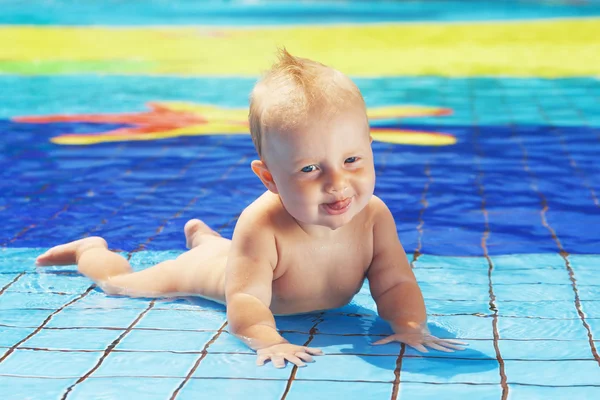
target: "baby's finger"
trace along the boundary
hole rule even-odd
[[[270,357],[271,356],[263,355],[259,355],[256,360],[256,365],[259,366],[263,366],[265,363]]]
[[[438,339],[443,341],[445,341],[443,342],[459,345],[464,346],[468,346],[468,343],[459,340],[453,339]]]
[[[322,350],[317,348],[303,347],[303,350],[307,353],[314,355],[323,355],[323,351]]]
[[[437,343],[447,348],[448,348],[461,351],[465,350],[465,348],[461,346],[452,344],[445,341],[439,341],[435,342]]]
[[[285,356],[285,359],[299,367],[303,367],[307,365],[299,358],[294,355],[293,355],[290,354]]]
[[[310,363],[314,362],[314,360],[312,356],[306,353],[302,352],[299,352],[295,353],[296,356],[306,362]]]
[[[453,350],[442,346],[442,345],[437,344],[434,342],[430,342],[426,345],[433,349],[444,352],[453,352]]]
[[[409,344],[407,343],[409,346],[423,353],[427,353],[429,352],[425,346],[421,344]]]
[[[275,355],[274,354],[271,358],[271,360],[273,364],[276,368],[284,368],[285,366],[285,360],[283,356]]]
[[[394,336],[389,336],[385,338],[377,341],[371,344],[375,345],[381,345],[389,343],[395,340]]]

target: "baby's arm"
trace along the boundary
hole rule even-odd
[[[423,297],[411,267],[408,262],[405,252],[398,238],[396,227],[392,214],[384,203],[379,198],[374,198],[375,211],[374,230],[374,257],[367,274],[372,295],[377,305],[378,312],[381,317],[390,323],[395,334],[375,343],[382,344],[394,341],[399,341],[426,352],[425,346],[444,351],[452,351],[449,349],[462,349],[454,344],[462,344],[457,341],[439,339],[430,335],[427,326],[427,316]]]
[[[319,350],[291,344],[278,333],[273,315],[269,308],[271,301],[274,268],[277,264],[277,255],[274,236],[269,227],[264,225],[247,210],[240,216],[233,236],[231,252],[228,258],[226,277],[226,292],[227,314],[230,332],[243,341],[258,354],[257,364],[262,365],[266,361],[270,359],[276,367],[284,367],[287,360],[299,366],[305,366],[303,361],[312,362],[311,354],[320,354]]]

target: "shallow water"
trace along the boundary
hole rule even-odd
[[[596,398],[600,396],[599,318],[600,216],[600,86],[598,65],[600,2],[539,1],[471,2],[241,2],[28,2],[8,1],[0,15],[0,84],[5,100],[0,102],[0,210],[0,381],[2,399],[239,398],[282,399],[321,398],[376,399],[417,398],[535,399]],[[89,235],[102,235],[139,270],[184,252],[182,227],[189,218],[200,218],[226,236],[231,235],[240,211],[264,189],[247,166],[256,155],[244,125],[248,94],[261,70],[268,68],[275,44],[331,64],[351,74],[363,92],[371,115],[383,114],[385,118],[371,120],[377,175],[377,194],[386,201],[396,220],[399,234],[424,294],[433,335],[469,341],[468,349],[459,353],[419,353],[398,343],[372,347],[371,343],[392,332],[380,318],[366,286],[343,308],[305,315],[277,317],[277,326],[288,340],[324,349],[325,355],[306,368],[256,368],[253,352],[227,332],[224,306],[200,299],[134,299],[107,296],[69,267],[35,268],[34,258],[51,245]]]

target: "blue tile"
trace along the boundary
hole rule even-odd
[[[39,293],[55,292],[69,294],[80,294],[89,288],[94,283],[88,278],[81,276],[71,276],[71,274],[60,274],[61,270],[42,269],[37,273],[29,273],[24,276],[9,288],[10,291],[32,292]]]
[[[447,315],[460,314],[482,314],[484,315],[491,314],[489,302],[481,301],[457,301],[434,299],[425,299],[428,314],[443,314]]]
[[[127,398],[131,399],[160,400],[169,399],[183,379],[178,378],[151,378],[137,377],[133,378],[125,377],[98,378],[93,376],[83,382],[77,385],[69,395],[68,399],[77,400],[84,400],[96,398],[109,399],[123,399]]]
[[[527,317],[533,318],[537,317],[546,318],[575,319],[579,318],[575,303],[573,299],[564,301],[505,301],[498,299],[496,305],[500,316]]]
[[[33,400],[56,399],[60,398],[73,383],[77,380],[73,378],[59,379],[47,379],[31,377],[0,376],[0,387],[2,387],[2,400],[18,400],[29,399]]]
[[[439,351],[429,348],[427,353],[422,353],[413,348],[406,346],[406,350],[404,354],[405,357],[434,358],[455,358],[478,359],[491,359],[496,360],[496,355],[493,340],[463,340],[463,342],[467,343],[464,350],[459,350],[452,352],[445,352]]]
[[[0,375],[9,375],[39,377],[66,378],[77,378],[83,375],[95,365],[100,358],[101,353],[77,352],[44,351],[22,350],[16,350],[0,364]]]
[[[596,386],[580,387],[560,387],[552,386],[548,387],[540,386],[530,386],[526,385],[510,384],[509,387],[509,398],[516,400],[543,400],[554,399],[559,400],[582,399],[596,399],[600,397],[600,388]]]
[[[572,286],[569,284],[546,284],[517,284],[495,285],[493,286],[494,294],[498,300],[527,301],[536,301],[559,300],[565,301],[572,300],[575,298]]]
[[[533,269],[546,268],[550,267],[560,269],[565,268],[565,260],[558,254],[518,254],[520,255],[493,256],[492,259],[494,266],[494,273],[505,270],[524,269]]]
[[[483,270],[487,273],[489,266],[487,260],[482,257],[452,257],[424,254],[418,258],[414,265],[415,265],[415,269],[420,268],[429,269],[427,268],[436,269],[462,270],[473,271],[477,274],[481,274]]]
[[[132,298],[113,296],[109,296],[97,289],[92,291],[76,302],[69,306],[69,309],[81,309],[85,308],[102,309],[117,309],[121,308],[134,309],[144,310],[148,308],[152,300],[150,299]]]
[[[600,385],[600,375],[598,372],[598,364],[596,360],[576,361],[547,361],[542,363],[533,361],[514,361],[510,360],[505,362],[505,372],[507,377],[508,383],[516,383],[534,385],[547,385],[566,386],[589,385]],[[565,373],[565,371],[576,371],[576,373]]]
[[[199,352],[203,350],[204,346],[215,336],[216,332],[173,331],[171,330],[142,330],[134,329],[128,333],[116,347],[117,350],[161,351]]]
[[[15,273],[0,273],[0,289],[4,288],[7,285],[13,281],[19,274]],[[13,283],[11,286],[14,285]],[[19,278],[22,279],[22,278],[23,277]]]
[[[0,313],[0,324],[4,324],[12,326],[23,327],[36,327],[40,325],[52,314],[53,310],[22,309],[18,308],[6,309]]]
[[[381,337],[363,336],[346,336],[336,335],[316,334],[311,342],[308,346],[319,348],[327,355],[352,354],[384,355],[395,356],[399,355],[401,347],[399,343],[391,343],[384,345],[371,345]]]
[[[489,284],[472,284],[468,283],[458,284],[450,284],[442,282],[433,283],[425,282],[418,284],[421,288],[423,295],[427,300],[432,299],[448,300],[489,301]]]
[[[600,268],[600,255],[570,255],[569,258],[571,265],[575,271],[579,271],[585,269],[596,270],[597,272]]]
[[[558,342],[554,340],[499,340],[499,347],[501,355],[504,360],[556,360],[593,359],[590,343],[586,340],[573,340]]]
[[[580,300],[600,300],[600,285],[596,286],[586,286],[580,285],[582,286],[578,286],[578,292]]]
[[[311,379],[315,380],[319,379],[351,381],[369,381],[390,382],[394,382],[394,371],[396,367],[397,356],[375,355],[326,355],[315,357],[315,362],[297,370],[296,379]]]
[[[0,326],[0,347],[11,347],[20,341],[25,338],[34,331],[34,328],[26,328],[12,327]]]
[[[240,340],[233,335],[228,332],[223,331],[219,336],[208,348],[208,352],[219,352],[242,353],[255,353],[249,347]]]
[[[600,307],[598,307],[599,302],[597,301],[586,301],[584,300],[580,302],[582,311],[583,311],[586,317],[591,318],[600,318]]]
[[[490,317],[470,315],[458,315],[456,316],[432,316],[428,318],[428,326],[431,334],[440,338],[477,339],[493,339],[493,329],[492,325],[493,319]]]
[[[577,340],[587,340],[587,332],[579,319],[569,320],[537,319],[517,318],[504,318],[500,317],[498,323],[498,328],[500,339],[554,339]]]
[[[46,327],[58,328],[69,327],[88,327],[97,328],[101,327],[125,329],[130,326],[141,313],[143,310],[135,309],[82,309],[68,307],[53,316]]]
[[[378,317],[365,315],[361,316],[329,315],[317,327],[317,332],[329,334],[353,334],[374,335],[391,334],[392,332],[390,325],[385,321]]]
[[[448,358],[403,358],[401,373],[401,378],[403,381],[414,382],[449,383],[500,384],[499,364],[496,360],[479,359],[477,360],[472,359],[468,360]]]
[[[492,274],[492,278],[494,289],[500,285],[519,284],[536,284],[540,283],[549,284],[557,284],[570,285],[571,283],[567,269],[564,267],[547,267],[520,269],[505,269],[495,270]]]
[[[213,354],[209,353],[202,361],[193,375],[193,377],[210,378],[244,378],[267,379],[288,379],[293,366],[288,363],[285,368],[276,368],[269,362],[260,367],[256,367],[256,362],[257,356],[253,354]]]
[[[309,332],[314,325],[319,321],[318,314],[310,313],[312,314],[306,314],[290,316],[275,316],[276,325],[279,330],[286,331]]]
[[[392,383],[358,382],[330,382],[308,381],[294,381],[286,398],[290,400],[310,399],[315,400],[321,399],[325,400],[337,398],[341,398],[346,400],[355,399],[387,399],[391,398],[393,387]]]
[[[242,400],[248,399],[267,400],[277,400],[281,399],[287,384],[287,380],[255,380],[233,379],[201,379],[198,378],[189,380],[179,393],[177,400],[195,400],[199,398],[199,393],[201,393],[202,397],[209,398],[233,400],[237,399]],[[292,391],[286,398],[290,400]]]
[[[94,372],[93,377],[100,377],[163,377],[182,378],[186,377],[196,361],[201,356],[198,354],[190,354],[163,352],[118,352],[114,351],[109,354],[99,368]]]
[[[123,331],[119,330],[87,329],[43,329],[19,347],[30,348],[38,348],[56,350],[89,350],[104,351],[112,342],[116,340]]]
[[[600,319],[593,319],[591,318],[586,320],[586,321],[589,326],[594,339],[595,340],[600,340]],[[580,324],[582,324],[581,321]]]
[[[398,398],[404,398],[413,400],[424,399],[433,399],[456,400],[470,399],[485,400],[496,400],[502,398],[502,389],[500,385],[481,385],[459,384],[452,384],[450,388],[446,385],[406,382],[402,382],[399,387],[399,393]]]
[[[64,295],[48,293],[28,293],[14,292],[6,291],[0,298],[0,310],[4,310],[18,308],[44,308],[53,310],[58,309],[77,297],[77,295]]]
[[[413,270],[419,283],[426,283],[456,285],[460,284],[475,285],[489,286],[488,270],[485,268],[461,269],[444,268],[443,266],[439,268],[427,267],[422,265],[417,261],[417,266]]]
[[[226,313],[203,311],[198,312],[183,310],[159,310],[151,309],[138,323],[135,328],[165,328],[174,329],[197,330],[210,330],[217,331],[226,321]]]

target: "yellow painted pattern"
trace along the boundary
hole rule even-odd
[[[155,102],[148,104],[150,111],[133,113],[32,116],[23,116],[12,118],[15,122],[38,123],[70,122],[109,123],[125,124],[130,126],[109,131],[81,134],[62,134],[51,138],[52,143],[64,145],[86,145],[111,142],[156,140],[183,136],[249,134],[247,119],[247,109],[223,108],[211,105],[181,102]],[[444,133],[406,130],[397,127],[398,119],[410,117],[441,116],[450,114],[451,110],[442,107],[410,106],[392,106],[368,109],[367,113],[371,122],[371,134],[374,140],[397,144],[405,144],[427,146],[444,146],[456,144],[456,136]],[[379,127],[375,121],[384,119],[394,121],[393,128]]]
[[[0,49],[0,73],[43,74],[100,73],[107,74],[231,75],[254,76],[269,67],[276,46],[285,46],[295,54],[318,60],[353,76],[439,75],[444,76],[466,76],[489,75],[555,77],[568,76],[600,76],[600,19],[555,20],[472,23],[451,23],[326,26],[301,26],[226,28],[212,27],[171,27],[157,28],[4,26],[0,27],[0,43],[6,43]]]

